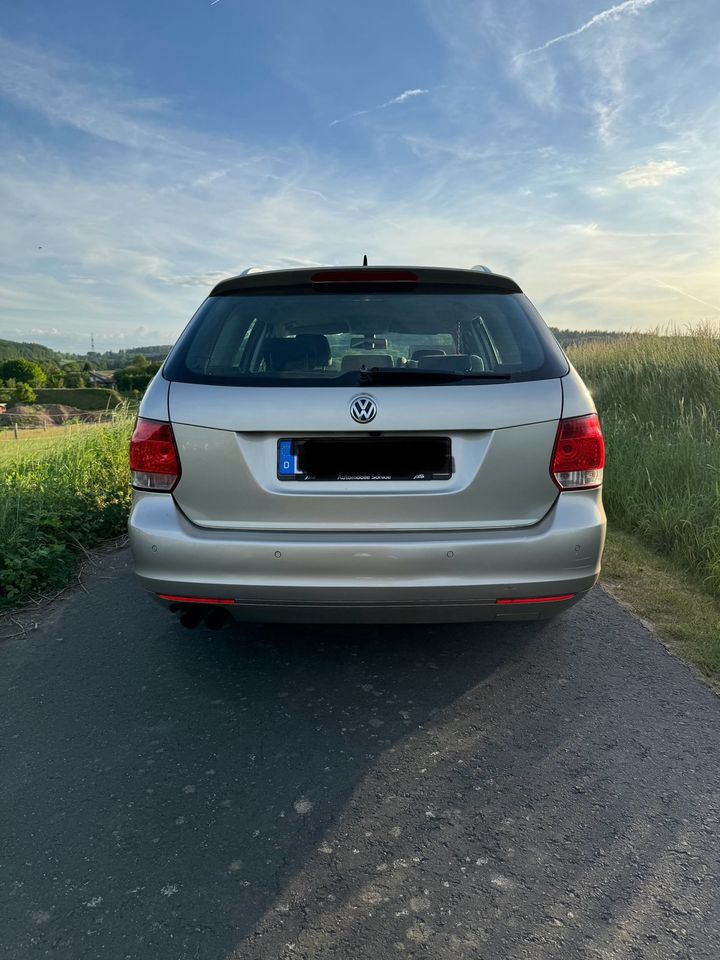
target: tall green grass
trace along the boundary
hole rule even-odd
[[[695,574],[715,594],[720,596],[720,331],[707,326],[682,335],[629,335],[621,340],[591,343],[569,350],[569,356],[593,393],[606,437],[607,459],[604,499],[610,521],[640,538],[643,542]]]
[[[111,426],[99,426],[85,433],[58,439],[35,450],[32,441],[18,442],[16,454],[6,453],[0,461],[0,607],[14,604],[31,596],[37,596],[65,585],[77,568],[84,551],[124,532],[130,500],[129,473],[127,452],[133,419],[129,413],[122,413]]]

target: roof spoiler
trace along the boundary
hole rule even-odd
[[[387,266],[366,267],[329,267],[295,268],[283,270],[261,270],[257,268],[249,268],[240,276],[231,277],[216,284],[210,295],[216,296],[259,289],[266,293],[279,288],[304,287],[331,287],[333,283],[350,282],[347,274],[352,273],[352,281],[359,284],[364,282],[379,284],[384,281],[407,289],[411,284],[474,287],[497,293],[522,293],[521,289],[515,281],[505,276],[494,274],[486,267],[478,268],[413,267]]]

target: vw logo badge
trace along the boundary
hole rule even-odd
[[[373,420],[377,413],[377,406],[374,400],[367,396],[359,396],[354,399],[350,406],[350,412],[353,419],[359,423],[367,423]]]

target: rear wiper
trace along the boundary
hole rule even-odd
[[[416,382],[438,384],[479,380],[484,381],[508,381],[512,378],[510,374],[495,373],[480,371],[461,372],[448,370],[412,369],[376,367],[358,371],[360,384],[368,385],[373,384],[391,384],[411,381]]]

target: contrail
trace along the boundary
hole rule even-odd
[[[654,4],[657,0],[622,0],[624,1],[595,15],[589,20],[576,29],[556,37],[537,47],[520,53],[514,57],[513,61],[541,52],[558,43],[575,37],[585,32],[595,26],[611,20],[615,20],[626,14],[638,14],[641,9]]]
[[[401,104],[412,98],[430,93],[430,90],[423,88],[416,88],[407,90],[395,97],[381,104],[371,108],[358,111],[348,116],[334,120],[328,125],[331,127],[357,117],[366,115],[377,110],[385,109],[391,106]]]
[[[687,298],[710,308],[720,313],[720,307],[719,307],[701,299],[678,288],[656,278],[652,278],[654,282],[660,286],[673,291]]]
[[[411,98],[429,93],[428,89],[417,88],[415,89],[410,89],[391,99],[380,105],[377,109],[383,109],[389,106],[402,103]]]

